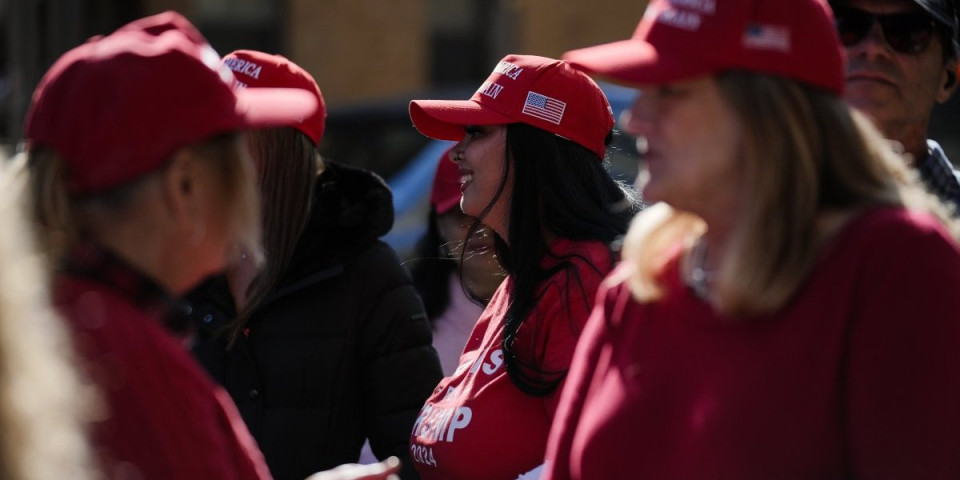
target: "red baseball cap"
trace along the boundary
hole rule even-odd
[[[661,84],[729,70],[745,70],[783,76],[824,89],[839,95],[844,89],[844,59],[831,11],[826,0],[652,0],[631,39],[571,51],[564,54],[563,58],[578,68],[626,84]]]
[[[308,91],[313,95],[318,106],[313,114],[293,121],[288,126],[298,129],[310,138],[316,146],[320,143],[325,128],[326,110],[322,94],[314,78],[305,70],[285,57],[252,50],[238,50],[226,55],[223,59],[223,63],[232,70],[236,80],[235,88],[265,88],[298,88]]]
[[[594,152],[602,159],[605,154],[605,140],[614,123],[612,112],[606,97],[593,80],[561,60],[525,55],[508,55],[501,60],[487,80],[469,100],[413,100],[410,105],[410,116],[417,129],[426,136],[437,139],[458,141],[463,138],[465,125],[491,125],[523,123],[545,130],[572,141]]]
[[[45,74],[36,90],[26,119],[25,134],[31,148],[42,145],[51,147],[61,155],[66,166],[67,189],[72,193],[81,194],[101,191],[124,184],[161,167],[177,149],[220,133],[270,125],[281,125],[312,114],[317,106],[312,95],[297,89],[249,89],[235,92],[231,87],[233,80],[230,70],[220,64],[220,58],[193,25],[176,12],[167,12],[134,21],[106,37],[96,37],[62,55]]]
[[[445,214],[455,207],[459,207],[462,195],[461,188],[461,174],[458,167],[449,157],[453,147],[450,147],[440,158],[435,174],[431,193],[430,202],[438,215]]]

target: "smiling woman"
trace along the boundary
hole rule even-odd
[[[640,208],[632,193],[606,173],[604,159],[614,120],[606,98],[594,82],[564,62],[541,57],[509,55],[498,64],[485,83],[469,101],[412,101],[409,112],[416,127],[428,137],[458,141],[449,154],[461,173],[462,211],[477,219],[467,232],[467,245],[483,225],[493,231],[498,261],[508,274],[479,319],[463,351],[457,371],[440,382],[418,417],[411,441],[415,464],[423,479],[513,479],[541,463],[547,433],[575,345],[601,279],[610,271],[618,257],[610,244],[626,231],[627,222]]]

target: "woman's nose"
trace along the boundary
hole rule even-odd
[[[464,143],[466,139],[462,139],[461,141],[457,143],[454,147],[449,150],[448,155],[448,159],[456,163],[457,162],[462,159],[463,151],[465,147]]]
[[[644,136],[648,134],[654,117],[656,108],[652,99],[641,91],[638,94],[630,108],[623,111],[620,117],[619,122],[621,130],[630,135],[635,136]]]

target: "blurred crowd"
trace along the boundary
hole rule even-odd
[[[24,127],[26,150],[0,167],[0,398],[0,479],[452,479],[960,479],[960,175],[928,131],[932,111],[957,90],[960,25],[954,0],[652,0],[630,39],[568,51],[559,59],[514,53],[503,58],[469,100],[412,99],[410,123],[426,137],[454,142],[437,161],[424,233],[412,261],[404,263],[382,239],[395,222],[390,187],[372,172],[320,156],[327,112],[321,86],[298,64],[272,53],[241,49],[220,57],[193,25],[176,11],[145,17],[68,51],[50,67],[34,94]],[[606,161],[615,125],[636,139],[643,169],[634,186],[615,180]],[[635,89],[633,104],[617,119],[596,78]]]

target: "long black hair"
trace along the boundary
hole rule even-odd
[[[595,240],[610,244],[626,233],[630,221],[640,208],[640,204],[632,190],[610,176],[604,164],[593,152],[571,141],[535,127],[520,123],[506,125],[504,170],[498,191],[469,229],[467,237],[472,237],[479,229],[483,219],[506,188],[507,173],[512,165],[514,178],[511,194],[508,231],[509,244],[494,232],[498,259],[502,267],[513,279],[514,284],[505,318],[502,345],[506,370],[513,383],[522,391],[533,396],[542,396],[553,392],[567,372],[544,371],[535,359],[542,358],[541,351],[520,352],[516,345],[517,333],[539,300],[538,288],[543,281],[562,271],[569,275],[567,285],[580,285],[578,291],[568,290],[565,295],[593,295],[584,290],[572,256],[557,256],[549,250],[546,235],[573,240]],[[558,264],[548,269],[543,269],[540,262],[548,256],[558,259]],[[588,258],[580,258],[599,272]],[[607,135],[606,144],[611,144],[612,132]],[[611,261],[617,258],[611,249]]]

